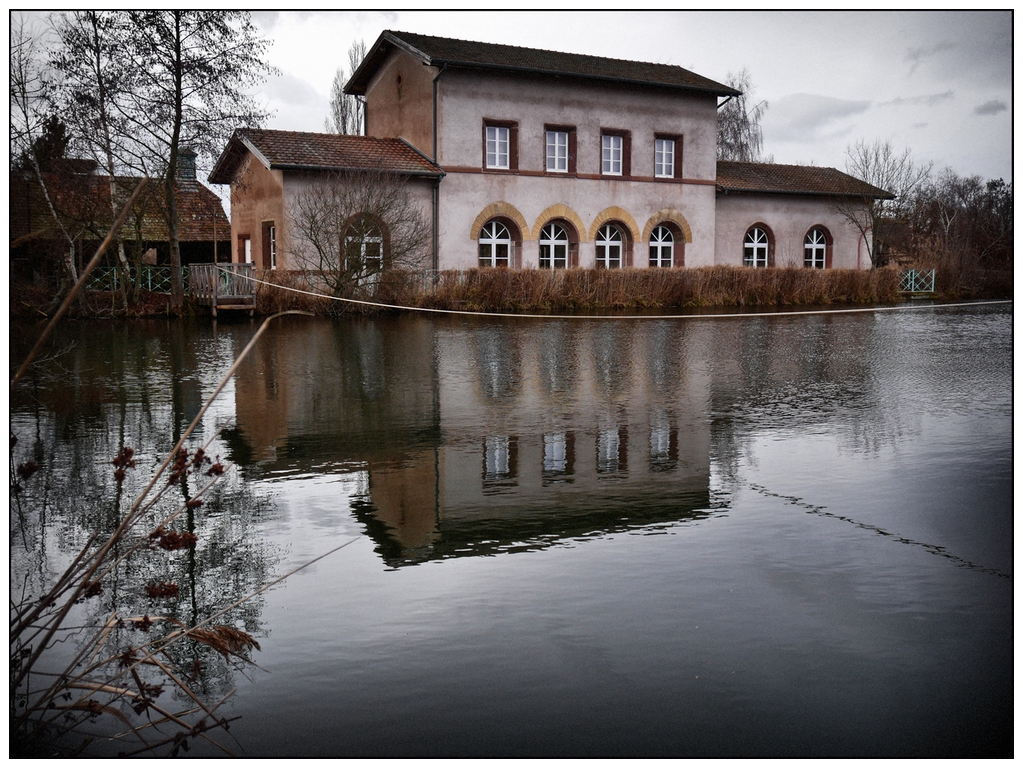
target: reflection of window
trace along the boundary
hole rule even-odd
[[[814,228],[807,233],[804,245],[804,264],[805,268],[824,269],[826,266],[827,244],[827,238],[824,232],[818,228]]]
[[[627,457],[625,434],[624,428],[616,426],[599,429],[597,440],[597,474],[614,474],[626,471]]]
[[[752,227],[747,231],[744,242],[744,266],[759,268],[768,267],[769,255],[769,241],[767,232],[759,227]]]
[[[483,467],[482,476],[484,492],[495,492],[516,484],[517,466],[517,442],[515,438],[501,435],[485,437],[483,448]]]
[[[596,268],[618,268],[622,267],[623,239],[621,231],[615,226],[611,224],[606,224],[599,229],[596,241]]]
[[[543,227],[540,234],[539,245],[540,250],[539,265],[541,269],[559,269],[568,267],[569,243],[568,234],[564,227],[554,222]]]
[[[652,472],[673,470],[677,466],[678,454],[678,437],[677,430],[671,428],[670,424],[666,417],[662,415],[658,418],[655,417],[650,426],[650,464]]]
[[[563,432],[544,434],[543,476],[543,484],[558,482],[571,482],[570,477],[573,473],[574,443],[574,434]]]
[[[513,245],[511,234],[507,226],[497,221],[491,221],[481,229],[479,239],[479,267],[509,267]]]
[[[674,237],[671,231],[665,226],[658,226],[651,232],[649,266],[669,268],[674,265]]]

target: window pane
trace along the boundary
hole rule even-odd
[[[548,172],[568,172],[568,133],[560,131],[548,131],[546,134],[546,167]]]
[[[623,140],[621,136],[604,135],[602,138],[602,172],[605,174],[620,175],[622,172],[622,144]]]
[[[486,145],[487,167],[505,169],[509,168],[509,135],[510,129],[506,127],[486,126]]]
[[[655,142],[655,176],[660,177],[673,177],[674,173],[674,141],[667,139],[657,139]]]

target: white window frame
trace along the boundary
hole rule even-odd
[[[549,223],[542,228],[539,240],[539,268],[544,269],[560,269],[568,267],[569,255],[571,245],[567,231],[561,224]]]
[[[269,224],[267,231],[269,240],[270,269],[275,270],[277,265],[276,256],[277,256],[276,237],[276,228],[275,224]]]
[[[804,268],[826,269],[827,244],[827,238],[824,232],[819,228],[815,227],[808,232],[804,244]]]
[[[670,268],[674,266],[674,233],[667,227],[659,224],[651,233],[649,248],[649,266],[656,268]]]
[[[602,134],[602,175],[614,175],[619,176],[623,175],[623,164],[624,136],[613,134]]]
[[[511,129],[506,126],[486,125],[486,168],[491,169],[510,170],[510,139]]]
[[[623,267],[624,247],[624,237],[620,229],[612,224],[605,224],[599,229],[596,240],[596,269],[616,269]]]
[[[675,140],[664,138],[655,138],[655,177],[660,178],[673,178],[675,171]]]
[[[568,173],[569,167],[569,135],[568,131],[548,130],[545,137],[546,149],[546,171],[556,173]]]
[[[756,268],[767,268],[769,261],[769,250],[770,244],[768,232],[760,227],[751,227],[744,236],[743,265]]]
[[[501,222],[496,220],[491,220],[480,229],[479,241],[479,267],[511,267],[514,249],[514,243],[509,228]],[[501,255],[501,246],[504,246],[504,256]]]

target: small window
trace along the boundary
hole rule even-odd
[[[486,130],[486,167],[492,169],[510,169],[509,159],[510,155],[510,127],[487,125]]]
[[[655,177],[662,178],[673,178],[675,175],[675,142],[673,139],[659,138],[655,140]]]
[[[816,269],[825,269],[827,265],[827,250],[828,246],[826,234],[820,228],[814,228],[807,233],[804,245],[804,267]]]
[[[769,263],[769,254],[770,246],[768,234],[765,230],[759,227],[753,227],[746,232],[744,244],[744,255],[743,262],[744,266],[759,268],[767,267]]]
[[[606,134],[602,136],[602,175],[623,175],[623,137],[619,135],[610,135]]]
[[[276,270],[277,243],[275,222],[270,222],[263,222],[262,229],[262,240],[263,258],[262,269],[267,270]]]
[[[558,269],[567,268],[568,264],[570,243],[568,233],[564,227],[555,223],[549,223],[541,231],[539,242],[539,268],[544,269]]]
[[[565,173],[569,172],[569,131],[549,130],[546,133],[546,168],[547,172]]]
[[[659,268],[670,268],[674,266],[674,236],[670,229],[663,225],[657,227],[652,231],[650,241],[649,266]]]
[[[599,229],[596,241],[596,268],[613,269],[622,267],[624,237],[618,227],[611,224],[606,224]]]
[[[479,267],[510,267],[514,244],[508,227],[498,221],[491,221],[481,229],[479,237]]]
[[[238,262],[241,263],[251,264],[252,260],[251,237],[248,235],[239,235],[238,240]]]
[[[367,223],[363,220],[350,227],[345,242],[346,270],[352,274],[369,276],[381,272],[383,268],[383,239],[381,231],[378,227]]]

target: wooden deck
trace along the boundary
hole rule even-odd
[[[199,304],[210,308],[212,316],[216,318],[219,311],[247,311],[251,317],[254,313],[256,285],[253,279],[253,264],[235,264],[196,264],[191,266],[189,274],[188,292]]]

